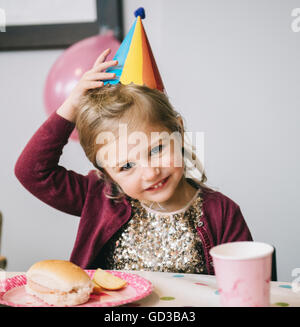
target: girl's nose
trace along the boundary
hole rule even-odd
[[[144,180],[151,180],[156,179],[156,178],[160,173],[160,168],[156,167],[145,167],[143,168],[143,172],[142,176]]]

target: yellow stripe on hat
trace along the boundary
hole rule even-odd
[[[120,80],[121,83],[126,85],[132,82],[139,85],[143,85],[143,65],[142,42],[142,32],[141,19],[138,15],[134,33],[132,39],[130,47],[124,66]]]

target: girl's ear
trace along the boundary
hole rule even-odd
[[[181,126],[182,130],[184,130],[183,127],[184,127],[183,124],[183,120],[181,116],[180,115],[176,115],[178,116],[176,117],[179,122]]]
[[[177,115],[176,117],[181,127],[182,135],[182,146],[184,143],[184,127],[183,120],[181,116],[182,115]]]

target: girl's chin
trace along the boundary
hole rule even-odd
[[[168,194],[170,193],[166,194],[162,194],[154,196],[148,196],[147,199],[148,201],[161,202],[165,202],[169,200],[171,198],[172,194]]]
[[[173,191],[169,189],[170,190],[166,190],[158,192],[154,194],[147,194],[147,196],[145,198],[146,201],[153,202],[157,202],[161,203],[166,202],[169,200],[170,200],[174,193]]]
[[[169,200],[173,195],[177,188],[180,181],[176,182],[176,177],[174,183],[174,176],[169,175],[164,185],[161,187],[156,188],[148,190],[148,189],[142,191],[141,196],[135,198],[141,201],[158,202],[165,202]]]

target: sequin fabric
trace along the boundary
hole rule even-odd
[[[107,252],[105,266],[106,269],[126,270],[142,270],[166,272],[191,273],[206,273],[205,263],[201,240],[198,235],[196,228],[202,217],[202,199],[200,189],[198,189],[188,207],[184,210],[179,210],[172,213],[165,213],[149,209],[140,203],[138,200],[130,198],[133,213],[131,218],[110,240],[107,244]]]

